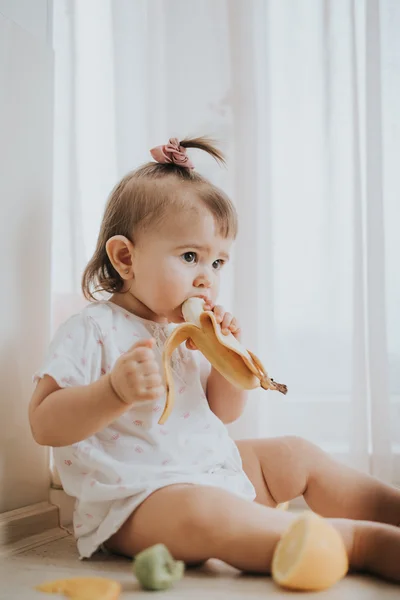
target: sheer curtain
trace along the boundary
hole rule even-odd
[[[54,43],[56,52],[53,283],[53,326],[83,303],[79,291],[80,274],[92,252],[107,195],[119,177],[149,159],[148,149],[174,136],[209,134],[218,139],[229,160],[225,171],[200,154],[194,156],[198,170],[229,192],[238,208],[241,228],[232,263],[228,268],[221,300],[240,317],[245,343],[260,356],[274,378],[289,385],[288,397],[254,390],[244,416],[230,428],[235,438],[292,434],[305,436],[345,461],[389,481],[400,482],[400,288],[396,256],[400,256],[399,220],[400,158],[400,3],[395,0],[196,0],[134,0],[59,0],[54,7]]]

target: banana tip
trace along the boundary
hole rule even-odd
[[[261,387],[266,390],[271,389],[269,390],[278,391],[286,396],[287,393],[287,387],[285,384],[281,384],[276,382],[269,378],[265,377],[265,378],[261,380]]]

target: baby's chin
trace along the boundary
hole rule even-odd
[[[177,324],[182,323],[184,322],[184,318],[182,312],[181,307],[180,307],[174,311],[172,315],[171,314],[170,322]]]
[[[165,312],[164,315],[170,323],[179,324],[184,322],[184,320],[182,312],[182,307],[180,304],[180,306]]]
[[[169,322],[175,324],[180,324],[184,322],[184,321],[183,317],[174,317],[169,320]]]

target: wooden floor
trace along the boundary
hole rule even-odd
[[[50,596],[35,591],[34,587],[46,580],[68,577],[83,576],[103,576],[115,579],[121,582],[123,589],[121,600],[149,598],[149,593],[142,591],[132,573],[131,561],[122,558],[97,554],[92,560],[79,561],[74,540],[69,536],[11,557],[0,559],[0,600],[49,600]],[[184,579],[171,590],[157,593],[155,597],[168,599],[211,600],[279,599],[284,598],[338,600],[400,600],[400,586],[391,585],[372,578],[351,575],[332,588],[324,592],[295,594],[278,588],[269,577],[244,575],[218,561],[210,561],[204,567],[187,571]]]

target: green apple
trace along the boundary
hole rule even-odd
[[[167,548],[164,544],[157,544],[148,548],[136,555],[133,566],[134,573],[143,588],[149,590],[164,590],[170,588],[174,582],[178,581],[183,577],[185,566],[183,561],[175,561]]]

